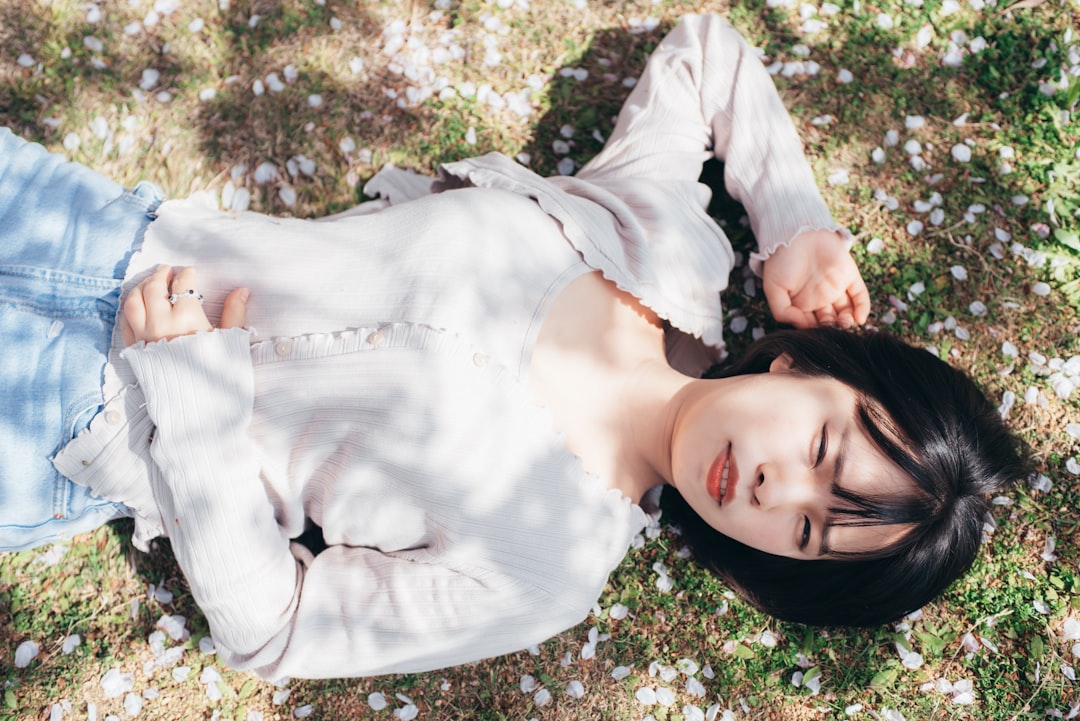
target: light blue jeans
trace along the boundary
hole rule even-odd
[[[87,425],[103,404],[101,384],[117,310],[121,283],[131,253],[139,247],[163,193],[148,183],[129,191],[96,173],[19,138],[6,128],[0,128],[0,551],[20,550],[68,538],[128,513],[124,506],[98,499],[56,472],[49,459]]]

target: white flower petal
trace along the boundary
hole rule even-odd
[[[17,668],[27,668],[31,662],[40,652],[40,648],[36,642],[32,641],[24,641],[17,647],[14,658],[14,666]]]
[[[136,716],[141,712],[143,705],[143,700],[141,696],[135,693],[128,693],[125,697],[124,704],[124,708],[129,716]]]
[[[952,156],[959,162],[966,163],[970,161],[972,156],[971,148],[965,144],[956,144],[951,149]]]
[[[73,634],[66,637],[62,645],[62,651],[65,655],[73,652],[77,647],[81,645],[81,636],[78,634]]]
[[[650,706],[656,704],[657,700],[656,691],[650,687],[640,687],[635,693],[635,698],[641,705]]]
[[[657,688],[655,693],[656,699],[656,703],[665,707],[669,707],[673,705],[676,699],[673,691],[669,688],[662,686]]]
[[[128,692],[133,688],[134,682],[134,675],[130,673],[120,671],[119,667],[110,669],[99,681],[104,693],[107,698],[114,698],[122,695]]]
[[[415,704],[409,703],[404,706],[395,710],[392,714],[400,721],[411,721],[417,717],[419,713],[418,707]]]

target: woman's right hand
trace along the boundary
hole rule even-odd
[[[834,231],[810,231],[797,236],[789,245],[778,248],[765,262],[763,272],[763,288],[774,317],[778,322],[788,323],[798,328],[805,328],[823,325],[836,325],[844,328],[862,324],[867,320],[870,308],[870,297],[866,286],[844,240]]]
[[[145,280],[133,289],[124,303],[121,318],[121,330],[125,347],[140,341],[152,342],[214,329],[203,310],[197,289],[195,268],[188,266],[174,275],[171,266],[161,265]],[[244,327],[246,320],[246,305],[250,292],[248,288],[238,288],[229,293],[225,301],[219,328]],[[174,302],[170,300],[170,292],[179,295]]]

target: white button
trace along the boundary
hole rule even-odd
[[[474,353],[473,359],[474,365],[481,368],[487,365],[489,361],[489,356],[483,353]]]
[[[275,343],[274,350],[277,355],[283,357],[291,355],[293,348],[293,344],[291,340],[282,340]]]
[[[374,331],[368,336],[367,341],[371,346],[377,347],[381,346],[385,341],[385,335],[380,331]]]
[[[104,415],[105,421],[110,425],[116,425],[121,422],[122,418],[120,412],[113,410],[109,410]]]

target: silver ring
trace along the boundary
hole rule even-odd
[[[187,290],[170,294],[167,298],[171,305],[175,305],[178,300],[186,298],[195,298],[200,304],[203,302],[204,296],[200,293],[193,289],[189,289]]]

